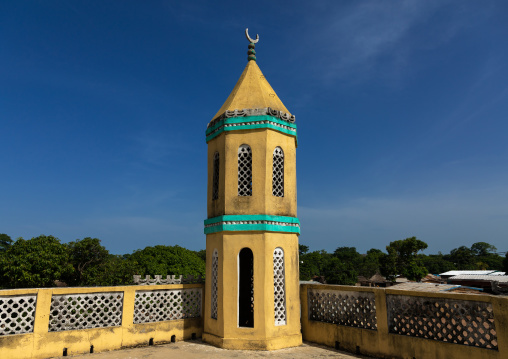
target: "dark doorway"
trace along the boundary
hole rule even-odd
[[[248,248],[243,248],[239,254],[239,287],[238,310],[238,323],[239,327],[247,327],[254,328],[254,293],[253,262],[253,252]]]

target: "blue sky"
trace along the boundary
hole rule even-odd
[[[427,253],[447,252],[459,246],[485,240],[506,252],[508,243],[508,6],[505,1],[260,1],[256,2],[158,1],[2,1],[0,5],[0,232],[15,238],[51,234],[65,242],[89,236],[99,238],[112,253],[126,253],[155,244],[179,245],[196,250],[206,247],[202,224],[206,216],[206,126],[229,94],[246,64],[247,43],[242,32],[248,26],[251,36],[261,35],[256,49],[259,66],[288,109],[295,115],[299,133],[298,162],[298,214],[303,226],[300,242],[315,250],[355,245],[361,253],[371,248],[384,249],[390,241],[416,236],[430,245]]]

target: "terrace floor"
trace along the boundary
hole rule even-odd
[[[161,359],[172,358],[185,359],[190,358],[194,359],[234,358],[274,358],[297,359],[320,358],[337,358],[341,359],[358,358],[369,358],[365,356],[357,355],[310,343],[305,343],[299,347],[283,349],[272,351],[248,351],[220,349],[205,343],[200,340],[193,340],[161,345],[148,346],[98,353],[72,356],[72,358],[89,359]]]

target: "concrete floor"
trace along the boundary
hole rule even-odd
[[[186,341],[162,345],[149,346],[98,353],[73,356],[71,358],[90,359],[161,359],[174,358],[181,359],[194,358],[198,359],[231,358],[274,358],[297,359],[320,358],[338,358],[342,359],[355,358],[367,358],[366,356],[356,355],[309,343],[305,343],[300,347],[284,349],[273,351],[241,351],[220,349],[204,343],[200,340]]]

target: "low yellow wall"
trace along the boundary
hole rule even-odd
[[[321,344],[352,352],[356,352],[381,358],[454,359],[474,358],[479,359],[508,359],[508,297],[503,297],[487,295],[457,294],[451,293],[431,293],[390,289],[327,285],[301,285],[302,325],[303,340]],[[497,334],[497,350],[481,348],[429,339],[389,333],[387,306],[387,295],[397,295],[415,297],[438,298],[456,301],[473,301],[490,303],[494,313],[494,321]],[[377,324],[377,330],[363,329],[348,326],[309,320],[308,292],[312,290],[317,290],[351,292],[369,292],[374,293]]]
[[[155,344],[169,342],[174,334],[176,341],[191,338],[193,333],[197,337],[201,337],[203,329],[202,314],[200,317],[174,320],[139,324],[133,324],[135,297],[136,291],[165,290],[175,290],[195,288],[203,288],[203,284],[177,284],[169,285],[126,286],[110,287],[76,288],[25,289],[17,290],[0,290],[0,299],[22,295],[37,294],[37,298],[33,333],[8,335],[0,335],[0,358],[12,359],[21,358],[45,358],[63,355],[64,348],[67,348],[67,355],[73,355],[83,353],[89,353],[92,345],[94,352],[108,351],[138,345],[148,345],[151,338]],[[121,326],[48,332],[50,316],[51,300],[53,295],[83,294],[90,293],[104,293],[107,292],[123,292],[123,306]],[[202,291],[201,299],[203,299],[204,291]]]

